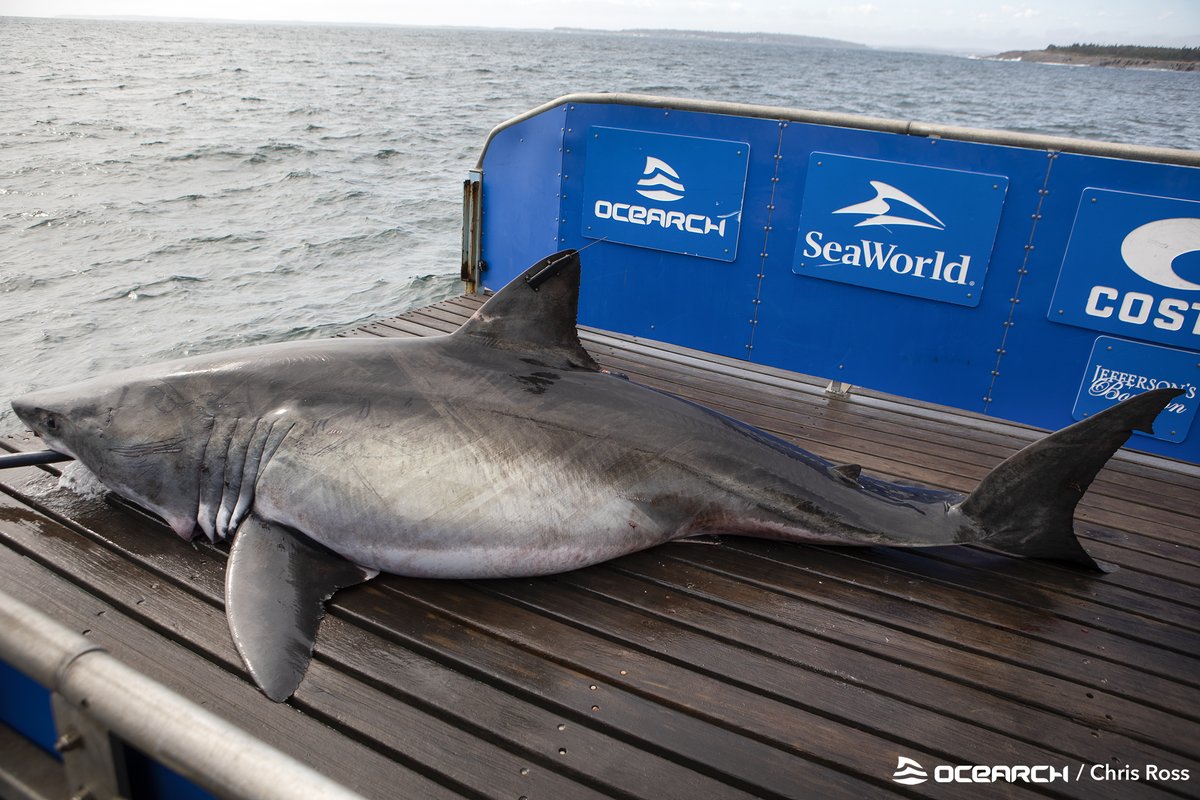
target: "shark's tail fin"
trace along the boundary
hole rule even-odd
[[[1151,433],[1154,420],[1169,402],[1183,392],[1178,389],[1159,389],[1140,394],[1048,436],[1024,448],[993,469],[961,505],[960,510],[978,523],[986,533],[983,544],[1019,555],[1063,561],[1102,571],[1076,538],[1073,527],[1074,509],[1100,469],[1135,430]]]

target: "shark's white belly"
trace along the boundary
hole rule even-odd
[[[322,448],[313,446],[281,451],[263,473],[256,490],[254,514],[298,530],[360,566],[413,577],[468,578],[532,576],[567,571],[659,544],[678,535],[684,520],[653,512],[638,495],[636,469],[621,475],[620,452],[604,443],[531,427],[518,437],[474,436],[470,433],[427,430],[395,438],[382,435],[368,442]]]

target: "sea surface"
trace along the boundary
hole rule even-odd
[[[869,49],[540,31],[0,18],[0,432],[20,427],[6,401],[20,393],[127,366],[255,343],[325,335],[458,294],[462,182],[492,126],[570,91],[624,91],[764,104],[1191,149],[1200,148],[1200,74],[1022,64]]]

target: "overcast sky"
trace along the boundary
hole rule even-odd
[[[182,0],[0,0],[0,14],[27,16],[89,15],[141,15],[163,17],[533,28],[568,26],[611,29],[630,28],[672,28],[751,32],[768,31],[829,37],[880,46],[914,46],[982,50],[1031,49],[1077,41],[1178,46],[1200,46],[1200,0],[907,0],[875,0],[871,2],[812,0],[432,0],[414,3],[382,0],[217,0],[187,3]]]

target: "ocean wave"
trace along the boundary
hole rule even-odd
[[[198,276],[186,275],[171,275],[153,281],[111,288],[107,294],[97,299],[102,302],[108,302],[120,300],[143,300],[154,299],[178,292],[181,288],[191,284],[205,283],[206,278]]]
[[[245,159],[251,154],[219,146],[205,146],[198,149],[185,153],[168,156],[164,159],[169,162],[193,161],[203,159]]]

